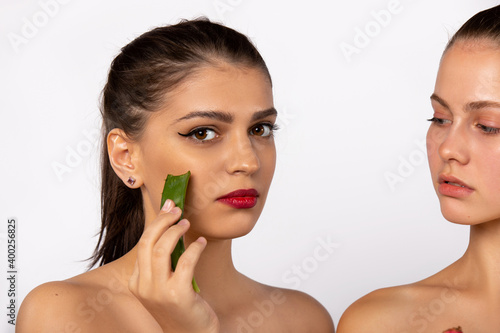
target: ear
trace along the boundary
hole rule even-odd
[[[139,188],[143,183],[138,171],[137,166],[134,162],[134,154],[139,149],[133,141],[129,139],[123,130],[116,128],[110,131],[107,136],[107,146],[109,159],[112,167],[115,172],[125,185],[131,188]]]

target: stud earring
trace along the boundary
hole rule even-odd
[[[136,180],[130,176],[127,181],[132,187],[134,184],[135,184]]]

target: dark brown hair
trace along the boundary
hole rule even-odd
[[[495,43],[500,47],[500,5],[480,12],[471,17],[454,35],[450,40],[445,48],[445,52],[451,48],[457,41],[473,41],[489,40]]]
[[[225,26],[211,22],[207,19],[201,18],[163,27],[159,27],[143,34],[124,47],[112,62],[107,81],[102,93],[101,113],[103,118],[101,168],[102,175],[101,194],[101,229],[97,245],[91,260],[91,267],[108,263],[122,256],[135,246],[142,234],[145,220],[142,197],[140,189],[132,189],[126,186],[113,170],[110,164],[107,150],[106,137],[113,128],[122,129],[130,139],[134,140],[140,137],[149,114],[156,111],[169,100],[167,93],[183,82],[202,67],[219,65],[223,62],[250,68],[257,68],[263,71],[271,83],[271,79],[266,65],[258,51],[246,36]]]

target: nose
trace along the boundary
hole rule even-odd
[[[451,124],[446,131],[442,131],[434,137],[438,144],[438,151],[439,155],[443,161],[455,161],[461,164],[467,164],[469,160],[467,132],[464,126]]]
[[[236,135],[229,140],[229,146],[226,153],[226,171],[230,174],[247,174],[249,175],[254,173],[260,169],[260,161],[257,148],[254,145],[250,137],[246,134]]]

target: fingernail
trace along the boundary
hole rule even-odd
[[[181,212],[181,209],[178,207],[173,207],[170,211],[169,213],[172,214],[177,214]]]
[[[179,221],[178,224],[178,225],[183,226],[188,224],[188,221],[185,219],[183,219]]]
[[[164,204],[161,210],[167,212],[171,211],[174,205],[173,201],[169,199],[167,199]]]

